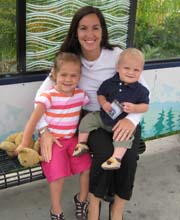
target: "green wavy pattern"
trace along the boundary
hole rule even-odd
[[[67,32],[73,15],[79,8],[83,6],[90,5],[100,8],[105,16],[108,27],[110,39],[111,43],[120,45],[122,49],[126,47],[127,36],[130,4],[130,0],[98,0],[94,1],[80,0],[36,0],[27,0],[27,4],[26,8],[27,12],[26,22],[27,22],[26,44],[27,52],[26,56],[27,64],[27,70],[31,71],[34,70],[48,69],[52,66],[52,62],[54,55],[57,51],[62,43]]]

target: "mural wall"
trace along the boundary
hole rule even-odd
[[[155,137],[161,135],[161,134],[172,133],[180,130],[180,91],[179,87],[180,83],[180,68],[178,67],[176,68],[157,69],[144,71],[144,76],[150,88],[151,92],[151,100],[150,107],[149,111],[145,114],[141,124],[143,129],[142,133],[143,137]]]
[[[179,87],[180,83],[180,67],[176,68],[158,69],[144,71],[144,77],[148,84],[151,90],[151,99],[150,108],[148,112],[144,114],[142,122],[142,134],[144,138],[151,137],[155,137],[162,134],[168,133],[172,133],[175,131],[180,131],[180,91]],[[0,86],[0,104],[0,141],[2,141],[5,137],[14,132],[23,130],[26,122],[33,108],[33,100],[36,92],[41,82],[31,82],[31,83],[8,85]]]

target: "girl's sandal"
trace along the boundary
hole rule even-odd
[[[54,214],[50,212],[50,214],[51,220],[65,220],[65,218],[63,212],[59,214]]]

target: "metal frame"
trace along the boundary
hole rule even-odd
[[[17,39],[17,70],[19,73],[23,73],[26,72],[26,0],[16,0],[16,21]]]
[[[46,75],[49,71],[50,70],[46,70],[29,72],[26,71],[26,0],[16,0],[16,6],[17,14],[16,18],[17,32],[17,73],[9,74],[5,74],[2,78],[1,76],[0,85],[13,84],[20,83],[37,81],[42,80],[46,77]],[[139,0],[130,0],[130,8],[129,15],[130,15],[128,27],[127,47],[132,47],[133,45],[133,41],[135,28],[136,18],[136,12],[138,1]],[[163,68],[174,67],[180,66],[180,59],[176,58],[178,59],[171,60],[167,59],[165,60],[147,61],[145,65],[145,69]]]
[[[133,47],[133,42],[134,36],[135,26],[136,16],[137,4],[137,0],[130,0],[130,8],[129,17],[128,30],[127,45],[127,47]]]

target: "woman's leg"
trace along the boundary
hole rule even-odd
[[[114,202],[111,208],[111,220],[122,220],[123,216],[124,209],[127,201],[131,199],[133,189],[135,176],[137,164],[137,159],[138,151],[140,140],[141,132],[141,128],[138,126],[136,130],[135,136],[132,147],[131,149],[128,149],[125,155],[122,160],[121,168],[118,170],[114,171],[114,176],[112,186],[112,193],[113,191],[115,195],[114,198]]]
[[[64,181],[64,178],[62,178],[57,180],[56,180],[50,183],[49,186],[50,191],[51,205],[51,211],[52,213],[57,215],[61,213],[62,213],[61,198]]]
[[[104,198],[108,192],[113,172],[104,170],[101,168],[101,164],[113,154],[114,148],[112,142],[112,133],[110,133],[100,128],[96,130],[92,132],[91,131],[88,141],[88,146],[89,146],[93,156],[92,157],[92,163],[90,173],[90,182],[89,191],[95,195],[97,197]]]
[[[89,137],[88,143],[93,154],[93,158],[92,165],[90,173],[90,192],[96,197],[105,198],[109,193],[109,195],[114,193],[118,196],[119,200],[117,200],[117,206],[121,206],[121,212],[119,214],[121,219],[123,213],[125,202],[126,200],[130,200],[134,184],[134,180],[136,171],[137,161],[138,150],[140,142],[141,132],[140,126],[138,126],[136,130],[135,137],[133,143],[132,148],[127,151],[123,159],[122,158],[122,163],[121,168],[115,171],[106,171],[101,169],[101,163],[105,161],[109,157],[113,154],[114,149],[112,143],[112,134],[109,133],[102,129],[97,130],[92,132]],[[91,205],[89,210],[91,212]]]
[[[117,170],[114,171],[113,186],[113,192],[121,198],[126,200],[130,200],[133,190],[135,177],[137,165],[138,150],[140,142],[141,132],[141,128],[138,126],[134,135],[134,139],[133,141],[132,148],[130,149],[128,149],[121,162],[121,168]]]
[[[122,220],[124,211],[125,205],[127,201],[123,199],[122,199],[116,195],[114,197],[114,202],[112,206],[111,207],[110,213],[111,215],[111,220]]]
[[[96,197],[91,193],[89,193],[89,202],[90,200],[88,211],[88,220],[99,220],[99,213],[100,209],[99,211],[100,198]]]
[[[88,141],[88,146],[89,146],[92,153],[92,163],[90,173],[90,184],[89,189],[90,193],[89,194],[90,202],[88,212],[88,220],[98,220],[99,218],[99,206],[100,198],[103,198],[107,197],[111,180],[112,174],[112,172],[103,170],[101,167],[102,162],[103,162],[113,154],[113,150],[114,150],[112,143],[112,133],[108,133],[108,132],[100,128],[96,130],[92,132],[91,131]]]

